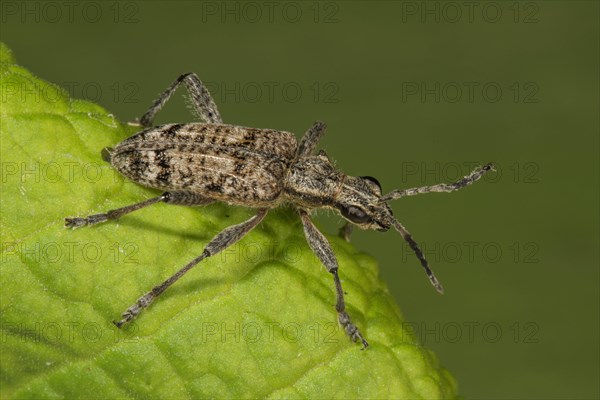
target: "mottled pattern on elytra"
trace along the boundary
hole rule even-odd
[[[297,142],[294,135],[287,132],[268,129],[247,128],[238,126],[190,123],[188,124],[171,124],[153,127],[140,132],[118,144],[111,154],[111,163],[121,173],[136,182],[149,187],[172,191],[179,190],[192,191],[213,199],[239,205],[273,207],[277,205],[277,200],[282,192],[286,170],[295,157]]]

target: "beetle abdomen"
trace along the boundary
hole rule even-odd
[[[111,155],[111,163],[117,170],[130,179],[142,185],[165,190],[183,190],[196,192],[208,197],[234,204],[264,206],[275,201],[281,193],[286,170],[295,156],[297,142],[291,133],[266,129],[244,128],[235,126],[203,124],[171,124],[147,129],[125,140],[115,147]]]

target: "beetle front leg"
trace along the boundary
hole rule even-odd
[[[334,253],[329,243],[322,233],[313,224],[307,211],[302,209],[298,209],[304,228],[305,235],[309,245],[314,252],[327,269],[333,276],[336,290],[336,310],[338,314],[338,320],[344,329],[346,333],[354,342],[361,341],[364,349],[368,347],[368,343],[361,334],[358,328],[352,322],[345,308],[344,294],[338,274],[338,263]]]
[[[350,242],[350,237],[353,231],[354,225],[349,222],[346,222],[343,227],[339,228],[338,236],[344,239],[345,241]]]
[[[326,125],[324,122],[316,121],[313,125],[304,135],[299,143],[296,156],[299,157],[303,157],[311,155],[317,145],[320,138],[324,135],[326,129]]]
[[[165,90],[139,120],[140,125],[144,127],[151,127],[155,116],[169,99],[173,93],[182,82],[185,85],[191,98],[192,104],[199,117],[208,123],[222,124],[223,122],[217,107],[210,93],[199,78],[195,73],[188,73],[182,75]]]
[[[235,243],[242,238],[254,228],[263,220],[267,213],[268,209],[261,209],[254,216],[242,223],[226,228],[214,237],[206,246],[202,254],[191,261],[177,272],[162,283],[152,288],[152,290],[141,297],[121,315],[123,318],[119,321],[112,321],[119,328],[124,324],[132,320],[157,297],[180,278],[187,272],[201,261],[220,252]]]

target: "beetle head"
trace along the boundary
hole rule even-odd
[[[443,288],[431,270],[421,250],[410,234],[398,220],[394,217],[391,209],[387,203],[389,196],[382,196],[382,190],[378,181],[374,178],[369,176],[357,177],[346,176],[341,189],[336,198],[334,206],[341,214],[345,219],[363,229],[373,229],[384,232],[393,227],[400,233],[403,238],[409,245],[419,260],[429,279],[438,292],[443,293]]]
[[[345,219],[363,229],[372,229],[384,232],[388,230],[391,226],[390,220],[393,216],[391,208],[384,202],[380,201],[382,194],[381,186],[375,178],[368,176],[358,177],[346,176],[344,182],[342,189],[336,198],[335,207]]]

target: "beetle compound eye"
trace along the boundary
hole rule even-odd
[[[363,176],[360,178],[362,178],[369,181],[373,182],[375,184],[380,188],[381,188],[381,185],[379,181],[375,178],[371,176]]]
[[[357,207],[353,206],[349,206],[347,207],[343,207],[339,210],[343,216],[353,222],[358,224],[365,223],[371,221],[371,217],[361,209]]]
[[[375,178],[371,176],[361,176],[361,178],[370,182],[374,184],[378,188],[379,194],[382,191],[380,182]]]

